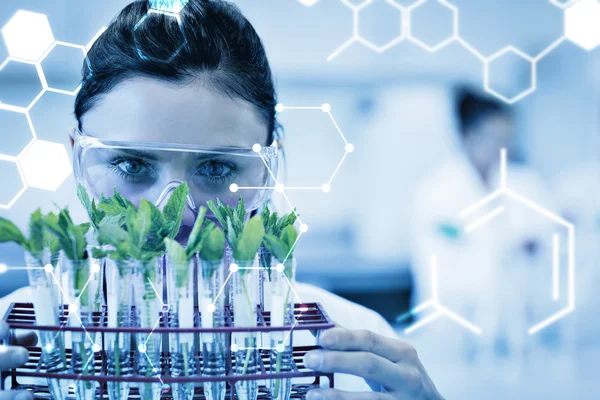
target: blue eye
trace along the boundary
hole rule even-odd
[[[213,183],[226,183],[226,181],[232,179],[236,175],[237,167],[233,164],[226,162],[214,160],[211,160],[200,165],[197,171],[197,174]]]
[[[154,174],[150,165],[143,160],[132,158],[118,158],[108,162],[111,166],[111,171],[113,172],[126,181],[136,183],[145,183],[154,179]]]

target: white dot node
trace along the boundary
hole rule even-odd
[[[44,269],[47,273],[51,273],[53,270],[53,268],[51,264],[46,264],[44,268]]]
[[[207,312],[212,313],[214,313],[216,310],[216,308],[214,304],[208,304],[206,307]]]
[[[232,344],[231,347],[231,351],[233,352],[237,352],[239,349],[237,344]]]
[[[326,193],[330,192],[331,191],[331,187],[330,184],[323,184],[322,187],[322,191]]]
[[[53,349],[53,348],[52,344],[49,343],[44,346],[46,347],[44,347],[47,352],[51,352]]]
[[[6,264],[0,264],[0,274],[4,274],[3,273],[7,272],[8,268]]]
[[[92,273],[96,273],[100,272],[100,265],[98,264],[93,264],[91,268]]]
[[[138,345],[138,349],[141,353],[145,353],[146,351],[146,345],[143,343],[142,343]]]
[[[73,304],[69,306],[69,311],[73,313],[77,313],[78,311],[78,306],[77,304]]]
[[[275,110],[278,112],[283,112],[285,109],[284,105],[280,103],[276,105]]]
[[[284,265],[282,264],[278,264],[276,267],[276,271],[280,272],[280,273],[284,271]]]
[[[257,144],[254,144],[252,148],[254,152],[258,152],[257,153],[261,151],[262,150],[262,146],[260,144],[256,143]]]
[[[239,271],[239,266],[237,264],[233,263],[232,263],[229,268],[232,273],[234,273],[238,271]]]
[[[321,108],[322,111],[327,113],[330,112],[331,108],[331,106],[330,105],[326,103],[327,104],[323,104]]]
[[[299,309],[300,312],[303,313],[308,311],[308,307],[304,306],[301,306]]]
[[[277,183],[275,186],[275,190],[278,192],[283,193],[285,189],[284,185],[280,183]]]
[[[303,234],[304,233],[308,231],[308,225],[304,224],[301,224],[300,226],[300,230]]]
[[[285,351],[285,349],[284,345],[280,343],[276,345],[276,351],[281,353]]]
[[[100,352],[101,350],[101,346],[98,344],[94,344],[92,347],[92,351],[95,353]]]
[[[348,142],[345,146],[345,151],[349,153],[350,153],[354,152],[354,145],[349,143]]]
[[[239,186],[238,185],[234,183],[235,184],[231,184],[229,188],[231,192],[235,193],[236,192],[239,190]]]

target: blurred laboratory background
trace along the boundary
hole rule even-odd
[[[286,186],[320,186],[329,182],[346,152],[343,137],[354,146],[331,181],[331,190],[289,190],[288,197],[310,229],[298,244],[298,280],[319,286],[380,312],[405,339],[414,343],[442,394],[449,399],[597,399],[594,375],[600,361],[600,302],[597,292],[600,276],[600,52],[561,38],[565,32],[564,1],[534,0],[451,0],[459,13],[457,29],[461,37],[438,49],[434,47],[453,34],[453,11],[439,1],[426,1],[408,15],[385,0],[374,0],[357,14],[359,40],[349,43],[354,31],[352,5],[360,1],[236,0],[263,39],[274,70],[280,103],[289,106],[319,106],[330,103],[333,120],[321,110],[286,110],[279,114],[286,151]],[[29,116],[0,109],[0,155],[15,156],[32,140],[31,126],[39,140],[58,144],[33,145],[22,166],[29,187],[24,191],[19,169],[8,157],[0,158],[0,205],[0,214],[25,228],[29,214],[38,207],[48,211],[56,204],[67,205],[83,219],[70,169],[61,176],[60,160],[70,157],[69,129],[75,126],[72,105],[83,59],[82,50],[58,45],[41,65],[50,86],[64,89],[65,93],[44,93],[29,111]],[[55,40],[86,46],[128,0],[5,0],[0,3],[0,26],[4,26],[19,9],[46,14]],[[502,209],[506,216],[494,214],[485,227],[461,217],[461,212],[502,184],[499,147],[508,147],[507,187],[575,226],[575,281],[571,280],[570,227],[520,201],[495,199],[487,211]],[[42,89],[35,66],[10,62],[0,72],[0,103],[27,107]],[[0,297],[28,283],[26,272],[9,270],[0,275]],[[434,307],[406,318],[401,315],[434,298],[472,325],[468,326]],[[23,253],[11,243],[0,245],[0,263],[9,266],[23,265]],[[576,306],[572,313],[531,335],[528,330],[560,311]],[[438,282],[432,281],[430,260],[436,254]],[[0,61],[9,55],[9,48],[0,39]],[[488,168],[477,169],[475,160],[489,159]],[[534,67],[522,55],[541,56]],[[397,38],[408,28],[415,40]],[[395,4],[409,6],[417,1],[397,0]],[[275,192],[273,202],[288,208]],[[486,66],[483,61],[497,54]]]

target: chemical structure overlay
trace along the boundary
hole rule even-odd
[[[327,61],[331,62],[355,44],[360,44],[377,53],[382,53],[387,51],[406,40],[430,53],[434,53],[446,47],[452,43],[457,43],[479,60],[483,65],[483,74],[484,90],[507,104],[516,103],[535,91],[537,86],[537,73],[538,63],[560,45],[568,40],[589,51],[600,45],[600,34],[597,27],[597,20],[600,16],[600,4],[595,0],[575,0],[564,2],[549,0],[551,4],[563,10],[565,25],[563,34],[536,55],[531,55],[514,46],[509,45],[488,56],[484,55],[460,35],[460,10],[448,0],[419,0],[408,6],[399,4],[397,0],[365,0],[361,2],[349,0],[340,0],[342,4],[352,11],[352,36],[344,42],[327,56]],[[361,33],[361,14],[376,1],[384,2],[399,13],[399,21],[401,25],[397,36],[384,44],[376,45]],[[504,57],[517,57],[530,65],[530,85],[516,94],[508,95],[493,87],[490,82],[490,70],[493,63]],[[446,12],[451,23],[452,28],[445,38],[441,38],[433,43],[428,43],[416,35],[411,25],[417,14],[423,11],[427,7],[435,7]]]

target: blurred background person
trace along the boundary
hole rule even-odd
[[[455,107],[457,117],[460,148],[450,157],[440,163],[436,170],[423,180],[417,190],[414,203],[413,266],[414,288],[412,302],[415,306],[431,299],[436,295],[440,304],[447,306],[463,318],[483,330],[481,338],[474,339],[469,331],[458,341],[464,358],[471,362],[479,355],[508,356],[521,361],[525,351],[525,343],[532,305],[527,299],[541,296],[531,279],[536,278],[540,271],[538,266],[547,261],[547,250],[543,246],[552,225],[523,207],[498,199],[481,208],[467,218],[460,217],[463,211],[500,188],[502,178],[506,180],[506,185],[536,201],[548,202],[548,194],[540,177],[523,164],[515,147],[514,117],[510,109],[500,102],[473,90],[464,87],[456,90]],[[509,158],[505,178],[501,172],[501,153],[505,148]],[[437,282],[433,282],[431,256],[436,255],[438,267]],[[497,215],[484,225],[477,222],[491,215]],[[438,287],[438,294],[431,293],[434,285]],[[504,215],[495,214],[500,209]]]

